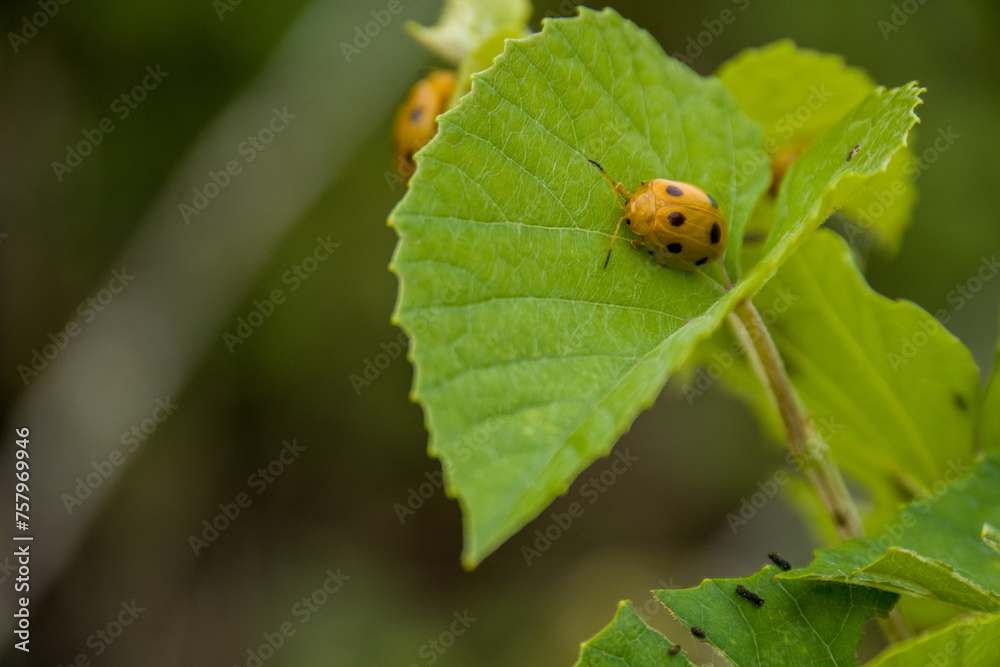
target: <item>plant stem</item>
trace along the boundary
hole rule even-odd
[[[828,446],[818,434],[810,416],[803,410],[801,402],[788,377],[781,359],[771,336],[759,314],[750,301],[744,301],[736,307],[735,312],[746,329],[764,371],[766,384],[773,396],[786,431],[789,448],[795,462],[816,489],[825,507],[832,518],[839,536],[843,539],[863,536],[864,531],[857,508],[847,489],[838,467],[833,460]]]
[[[818,433],[810,415],[806,411],[786,372],[778,351],[762,318],[751,302],[747,300],[739,304],[733,312],[738,320],[737,335],[745,345],[749,339],[753,348],[747,348],[752,367],[772,395],[785,428],[789,449],[796,464],[814,487],[833,522],[841,539],[857,538],[865,534],[859,513],[827,444]],[[905,622],[898,608],[894,608],[887,619],[881,623],[883,630],[891,642],[897,642],[909,636]]]

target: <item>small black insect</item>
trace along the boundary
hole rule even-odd
[[[792,569],[792,567],[790,563],[776,552],[769,553],[769,557],[772,561],[776,565],[785,571]]]
[[[680,651],[681,650],[681,646],[677,644],[673,644],[668,651],[669,655],[674,656],[672,655],[677,655]]]
[[[705,639],[706,635],[703,629],[698,626],[692,626],[690,632],[696,637],[700,639]]]
[[[757,608],[763,606],[764,602],[763,598],[748,590],[742,585],[737,585],[736,590],[737,594],[754,604]]]

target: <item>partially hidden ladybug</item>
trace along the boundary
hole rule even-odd
[[[600,164],[592,160],[587,160],[598,168],[615,192],[626,199],[623,205],[619,199],[622,213],[610,244],[604,266],[608,264],[613,246],[623,221],[641,240],[631,242],[632,247],[637,249],[645,244],[650,254],[663,266],[684,271],[695,271],[708,263],[720,260],[724,256],[729,234],[728,226],[717,202],[703,190],[688,183],[663,179],[644,181],[639,188],[630,192],[621,184],[611,179]]]
[[[437,130],[437,116],[447,110],[456,86],[456,72],[445,70],[436,70],[413,86],[404,102],[397,112],[393,128],[393,135],[397,170],[403,179],[409,179],[416,167],[412,156],[433,138]]]

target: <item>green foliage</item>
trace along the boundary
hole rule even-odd
[[[624,601],[619,604],[618,611],[612,623],[581,647],[581,656],[575,667],[662,667],[666,665],[680,667],[692,665],[685,652],[679,651],[673,655],[669,652],[673,644],[657,631],[650,627],[636,614],[630,601]]]
[[[778,577],[783,580],[822,580],[870,586],[915,597],[942,601],[976,611],[1000,612],[1000,557],[988,538],[991,526],[1000,525],[1000,455],[991,455],[980,461],[968,477],[943,488],[940,493],[914,502],[906,507],[880,532],[861,538],[847,541],[838,547],[817,552],[815,561],[808,567],[787,572]]]
[[[718,76],[734,95],[741,109],[752,119],[760,123],[764,131],[764,147],[773,162],[800,154],[819,137],[877,89],[873,80],[862,69],[847,66],[842,57],[798,48],[789,40],[782,40],[756,49],[747,49],[719,68]],[[895,252],[909,223],[917,191],[906,171],[914,159],[908,148],[898,152],[886,170],[868,181],[861,193],[847,187],[833,198],[836,204],[859,223],[849,227],[851,239],[864,229],[874,229],[883,248]],[[765,230],[770,222],[770,198],[764,200],[755,215]],[[858,144],[858,154],[869,149],[863,144]],[[852,145],[844,154],[844,159],[854,149]]]
[[[410,35],[433,53],[453,65],[458,66],[467,58],[476,54],[485,43],[499,35],[507,36],[520,35],[525,30],[532,11],[530,0],[447,0],[438,21],[434,26],[426,27],[411,21],[405,26]]]
[[[994,360],[993,370],[985,391],[980,412],[980,421],[978,433],[980,447],[983,451],[992,452],[1000,451],[1000,344]]]
[[[784,665],[855,665],[855,652],[861,639],[865,619],[873,616],[885,618],[897,599],[896,595],[871,588],[810,581],[793,581],[773,578],[780,569],[770,564],[751,577],[740,579],[706,579],[698,588],[654,591],[655,596],[687,627],[697,626],[705,632],[705,639],[737,667]],[[764,601],[759,607],[737,594],[736,589],[740,584]]]
[[[692,274],[665,269],[620,243],[606,272],[600,264],[619,209],[610,190],[586,158],[598,159],[626,188],[656,176],[696,183],[716,197],[732,228],[726,268],[735,280],[742,230],[769,177],[760,131],[740,113],[728,91],[714,78],[704,79],[665,55],[649,35],[611,11],[582,10],[579,19],[545,21],[543,33],[510,43],[493,68],[476,76],[472,94],[440,120],[440,134],[421,152],[410,191],[390,217],[401,238],[392,264],[401,281],[396,320],[413,335],[412,355],[417,367],[414,396],[423,403],[431,437],[431,454],[442,457],[450,491],[461,501],[465,523],[464,563],[472,567],[539,512],[584,468],[607,451],[642,409],[651,404],[673,371],[740,300],[755,292],[832,209],[834,189],[845,183],[860,184],[886,167],[912,127],[919,90],[913,85],[890,91],[878,89],[816,141],[792,168],[777,203],[765,259],[728,294],[722,286],[718,267]],[[868,149],[847,164],[843,155],[861,141]]]
[[[472,566],[538,513],[596,458],[606,453],[643,407],[652,403],[673,369],[698,339],[719,325],[728,307],[718,274],[667,271],[621,243],[606,271],[601,267],[618,211],[612,192],[587,158],[601,159],[612,174],[631,186],[657,175],[698,183],[714,193],[734,229],[740,229],[765,183],[766,171],[756,167],[749,178],[739,176],[736,164],[760,164],[759,133],[744,119],[720,83],[702,78],[665,56],[650,36],[612,12],[584,12],[580,19],[547,21],[545,31],[527,40],[510,42],[495,67],[476,77],[472,94],[455,110],[440,118],[440,135],[420,154],[411,190],[390,218],[402,237],[392,264],[402,281],[396,319],[413,334],[417,400],[424,402],[434,453],[442,457],[450,489],[462,503],[465,522],[465,563]]]
[[[1000,642],[996,641],[1000,633],[1000,615],[976,616],[960,619],[940,629],[898,644],[888,649],[867,664],[868,667],[901,667],[960,664],[964,667],[993,667],[1000,664]]]
[[[765,423],[782,428],[758,367],[725,337],[722,325],[736,304],[753,297],[767,324],[791,380],[839,464],[864,485],[876,509],[867,519],[875,534],[819,553],[812,566],[783,573],[769,566],[747,579],[706,580],[698,589],[654,591],[659,600],[735,665],[802,664],[853,665],[866,617],[886,617],[901,595],[987,612],[1000,611],[1000,458],[984,458],[966,480],[957,480],[977,450],[1000,444],[1000,381],[995,376],[983,396],[970,352],[921,307],[877,295],[865,282],[845,242],[830,231],[813,232],[838,208],[858,220],[845,228],[852,243],[862,229],[873,228],[885,249],[897,249],[915,201],[907,143],[922,90],[913,84],[887,91],[841,59],[797,48],[787,41],[743,53],[720,69],[719,78],[703,78],[666,56],[650,36],[614,12],[583,10],[576,19],[545,21],[541,34],[507,42],[493,66],[472,76],[472,92],[439,120],[440,134],[420,153],[410,189],[389,220],[400,236],[392,266],[401,280],[395,320],[412,335],[411,355],[417,369],[413,397],[424,405],[432,455],[442,459],[449,493],[461,502],[465,531],[464,563],[472,568],[567,488],[576,475],[610,448],[684,362],[726,358],[725,379],[754,405]],[[602,259],[619,212],[617,199],[587,159],[599,160],[628,190],[656,176],[694,183],[715,196],[732,229],[725,264],[689,273],[665,269],[628,247],[626,230],[605,271]],[[582,648],[579,665],[691,664],[623,601],[613,622]],[[420,33],[440,47],[462,36],[462,78],[488,64],[506,38],[522,30],[521,15],[504,5],[503,20],[479,22],[453,2],[436,28]],[[977,617],[900,645],[880,658],[886,665],[958,642],[978,660],[989,655],[982,638],[995,619]],[[774,159],[795,156],[777,189],[766,194]],[[744,231],[763,232],[767,240],[743,252]]]
[[[973,437],[979,381],[978,371],[969,351],[928,313],[910,302],[893,301],[874,292],[863,279],[844,241],[825,229],[815,235],[783,265],[776,276],[755,297],[791,379],[840,466],[865,485],[877,502],[869,523],[877,527],[893,516],[898,506],[919,494],[930,494],[956,464],[971,464],[975,456]],[[730,354],[733,360],[723,377],[754,405],[768,423],[777,421],[776,411],[743,354],[731,355],[728,336],[718,336],[699,350],[698,360],[709,364]]]

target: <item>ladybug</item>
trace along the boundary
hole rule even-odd
[[[402,178],[408,179],[416,167],[412,156],[431,140],[437,131],[437,116],[447,110],[455,89],[456,81],[455,71],[439,70],[433,72],[413,86],[404,102],[397,112],[393,128],[397,170]]]
[[[729,233],[728,226],[717,202],[700,188],[684,182],[660,179],[642,182],[641,187],[630,193],[622,184],[612,180],[598,162],[588,160],[600,170],[614,191],[626,198],[623,210],[611,242],[604,265],[606,267],[622,221],[642,239],[631,243],[635,249],[646,243],[650,253],[662,266],[685,271],[695,271],[708,263],[720,260],[725,252]]]

